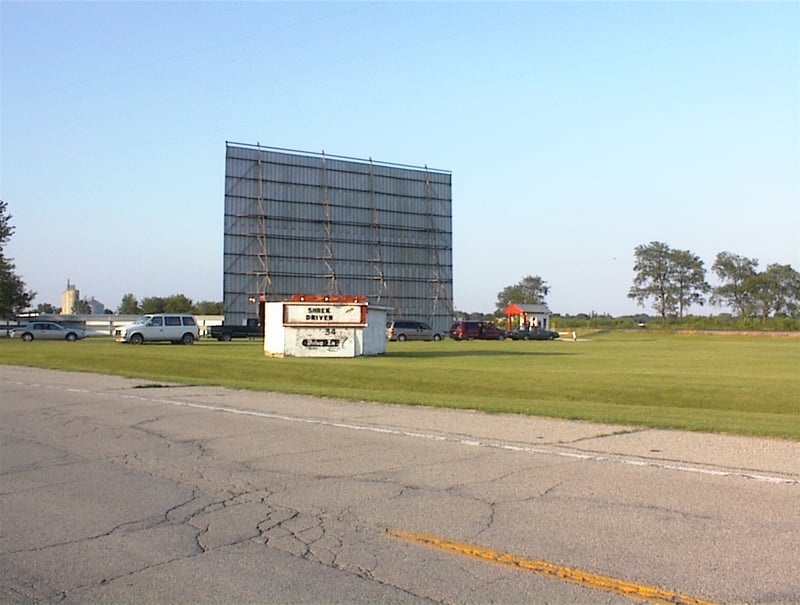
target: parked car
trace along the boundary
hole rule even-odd
[[[127,342],[133,344],[141,344],[145,342],[166,341],[191,345],[199,336],[198,326],[195,317],[189,314],[171,313],[162,313],[142,316],[132,324],[116,328],[114,334],[116,342]]]
[[[387,322],[386,333],[387,340],[403,342],[409,340],[441,341],[443,334],[434,330],[425,322],[402,320],[393,321]]]
[[[66,327],[58,323],[49,321],[36,321],[15,328],[10,331],[10,337],[17,337],[26,342],[34,340],[64,340],[70,342],[85,338],[87,334],[83,328]]]
[[[449,336],[456,340],[471,340],[475,339],[494,340],[503,340],[507,337],[505,331],[498,328],[489,322],[479,321],[460,321],[453,323],[449,331]]]
[[[540,328],[521,327],[510,331],[508,336],[515,340],[553,340],[559,337],[559,333],[554,331],[547,330]]]
[[[258,320],[250,317],[244,325],[230,325],[226,324],[210,326],[207,334],[210,338],[214,338],[223,342],[229,342],[235,338],[247,338],[251,340],[260,339],[264,339],[264,328],[260,324]]]

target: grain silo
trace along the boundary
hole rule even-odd
[[[436,330],[447,330],[452,318],[452,217],[451,172],[275,148],[227,143],[226,156],[223,281],[225,322],[238,325],[259,314],[259,301],[284,300],[296,294],[364,295],[370,303],[390,307],[389,317],[429,322]]]

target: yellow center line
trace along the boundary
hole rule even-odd
[[[544,561],[531,559],[489,549],[476,545],[453,541],[427,534],[399,531],[388,531],[390,536],[411,542],[528,571],[585,587],[616,594],[657,605],[719,605],[712,602],[677,593],[580,570],[554,564]]]

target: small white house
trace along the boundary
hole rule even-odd
[[[511,304],[506,308],[504,312],[507,317],[508,330],[516,327],[534,326],[544,329],[550,329],[552,313],[546,304]]]

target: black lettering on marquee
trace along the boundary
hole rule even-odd
[[[339,339],[313,338],[307,338],[302,340],[302,345],[307,348],[328,347],[338,347],[340,343]]]
[[[330,307],[307,307],[307,312],[305,316],[306,321],[333,321],[333,315]]]

